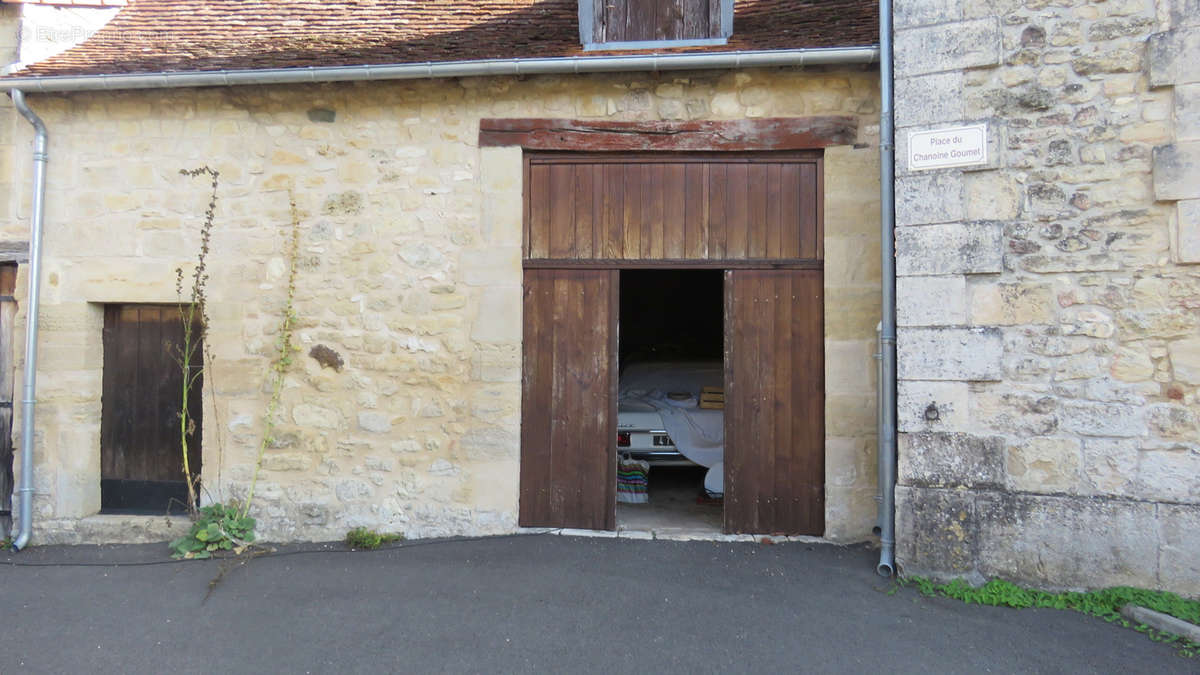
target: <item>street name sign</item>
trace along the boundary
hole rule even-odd
[[[985,124],[923,131],[910,131],[908,138],[908,169],[913,170],[922,170],[965,166],[982,165],[987,163],[987,128]]]

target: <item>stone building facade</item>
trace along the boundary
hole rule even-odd
[[[273,541],[338,539],[356,525],[418,537],[504,533],[517,531],[521,382],[522,149],[478,147],[481,118],[551,117],[635,121],[850,115],[859,121],[856,144],[826,149],[824,162],[827,425],[826,536],[836,542],[869,538],[875,515],[874,333],[879,310],[878,78],[872,67],[684,73],[472,78],[328,85],[29,95],[53,136],[46,217],[35,466],[35,543],[160,540],[173,534],[163,517],[99,515],[103,308],[110,303],[176,303],[175,269],[194,264],[209,186],[179,173],[206,165],[221,173],[209,264],[212,357],[204,395],[203,482],[208,502],[244,496],[251,478],[269,395],[267,383],[285,289],[290,199],[295,199],[301,222],[295,363],[285,378],[279,427],[266,453],[254,501],[260,536]],[[28,186],[30,128],[16,125],[13,185]],[[28,190],[21,189],[0,234],[19,238],[28,230]],[[318,344],[337,352],[345,366],[328,369],[307,354]]]
[[[265,455],[254,508],[264,537],[277,541],[336,538],[358,524],[417,537],[516,531],[520,455],[522,150],[478,146],[480,120],[493,117],[666,122],[845,114],[858,119],[856,144],[825,149],[826,538],[841,542],[867,539],[875,522],[875,410],[874,327],[879,315],[878,88],[874,69],[829,67],[639,74],[459,78],[396,82],[29,95],[53,135],[39,366],[35,542],[162,540],[181,524],[158,517],[98,516],[103,307],[112,303],[175,303],[175,270],[195,260],[207,186],[178,172],[207,165],[221,173],[211,257],[212,359],[204,400],[204,481],[210,502],[243,496],[249,484],[270,393],[265,389],[287,273],[286,239],[292,198],[300,215],[297,356],[282,388],[281,425]],[[897,0],[895,10],[899,482],[897,488],[897,560],[902,573],[980,579],[999,577],[1050,587],[1146,586],[1200,595],[1200,301],[1200,39],[1197,0]],[[1,240],[20,240],[29,226],[29,125],[11,119],[0,125]],[[985,124],[989,159],[983,166],[915,171],[905,162],[909,132]],[[336,352],[344,366],[329,369],[307,355],[318,344]]]
[[[897,217],[899,417],[898,562],[905,573],[1011,579],[1055,587],[1144,586],[1200,595],[1200,247],[1200,70],[1200,6],[1194,0],[934,1],[899,0],[896,4]],[[986,123],[991,146],[987,166],[910,172],[904,159],[909,131]]]

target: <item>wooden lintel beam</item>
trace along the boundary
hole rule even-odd
[[[479,141],[480,147],[518,146],[532,150],[610,151],[737,151],[814,149],[856,143],[858,131],[858,119],[852,116],[816,116],[797,118],[764,118],[675,122],[665,121],[595,121],[556,119],[481,119]]]

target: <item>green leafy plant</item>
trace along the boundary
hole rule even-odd
[[[199,508],[196,520],[187,534],[170,542],[169,546],[172,552],[172,557],[178,559],[202,559],[211,557],[215,553],[222,551],[230,551],[238,555],[254,541],[255,519],[241,515],[239,504],[216,504]]]
[[[356,549],[374,550],[380,548],[382,545],[405,539],[403,534],[382,534],[370,529],[363,527],[356,527],[348,532],[345,538],[345,543],[348,547]]]
[[[921,595],[949,597],[970,604],[1016,608],[1043,608],[1073,610],[1128,627],[1132,624],[1120,615],[1121,608],[1128,604],[1144,607],[1195,624],[1200,624],[1200,601],[1185,599],[1173,593],[1129,587],[1113,587],[1087,592],[1052,592],[1027,588],[1002,580],[993,580],[975,588],[959,578],[943,585],[923,577],[908,577],[898,580],[902,586],[913,586]],[[1173,644],[1178,648],[1180,655],[1193,658],[1200,654],[1200,644],[1175,635],[1161,632],[1144,625],[1131,626],[1146,634],[1153,640]]]
[[[191,390],[203,373],[206,360],[211,361],[211,355],[199,350],[208,328],[206,285],[209,277],[206,263],[211,233],[215,218],[219,172],[206,166],[191,170],[181,170],[181,174],[192,177],[207,175],[211,177],[212,195],[205,214],[197,265],[191,276],[190,298],[184,302],[184,271],[177,268],[177,291],[184,328],[184,344],[178,348],[178,360],[184,374],[180,420],[180,431],[184,471],[188,484],[189,512],[194,522],[188,534],[171,542],[172,557],[192,559],[207,558],[220,551],[231,551],[239,554],[255,540],[256,520],[249,515],[264,454],[272,442],[285,374],[292,362],[296,347],[291,343],[297,317],[294,307],[299,248],[300,220],[294,197],[289,193],[291,220],[290,238],[287,248],[289,264],[286,296],[276,343],[276,355],[271,364],[272,392],[264,418],[264,430],[257,453],[255,467],[246,497],[243,501],[196,508],[196,488],[200,477],[192,475],[187,454],[189,438],[194,432],[195,424],[189,417],[187,404]]]

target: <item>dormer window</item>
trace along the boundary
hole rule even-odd
[[[661,47],[707,46],[725,44],[732,32],[733,18],[733,0],[579,0],[579,21],[581,42],[586,50],[647,49]]]

